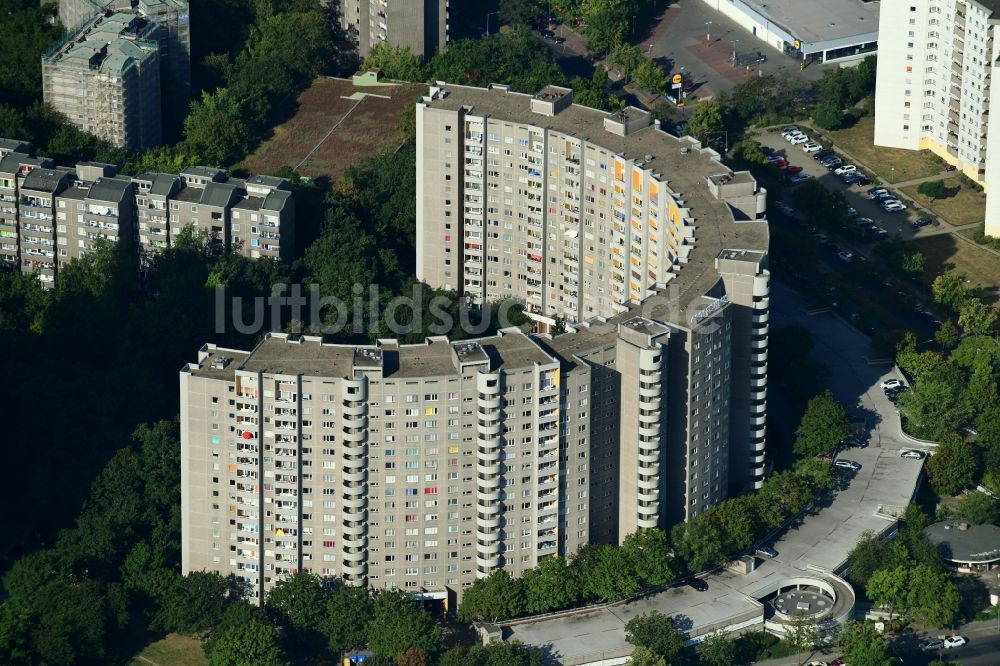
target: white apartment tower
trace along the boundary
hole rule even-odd
[[[993,0],[883,0],[880,16],[875,128],[875,145],[914,150],[929,149],[989,190],[1000,191],[1000,151],[1000,130],[991,131],[990,101],[998,78],[994,72],[1000,48],[994,37],[995,27],[1000,21],[1000,2]],[[991,197],[987,201],[986,233],[1000,237],[1000,202]]]

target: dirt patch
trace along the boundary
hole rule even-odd
[[[984,221],[985,215],[986,194],[965,184],[957,177],[943,179],[947,194],[944,198],[932,200],[918,192],[919,184],[903,188],[903,192],[910,196],[919,203],[939,216],[945,221],[955,225],[961,225]]]
[[[356,87],[350,80],[321,78],[299,96],[296,115],[275,129],[274,134],[239,166],[254,174],[273,173],[282,166],[296,167],[300,174],[313,178],[328,178],[334,182],[350,167],[369,154],[390,150],[406,138],[399,122],[427,89],[426,85],[405,83],[374,87]],[[358,93],[366,94],[362,100],[357,97]]]

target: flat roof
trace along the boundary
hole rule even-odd
[[[766,0],[742,0],[752,9],[801,40],[811,43],[826,42],[870,34],[878,32],[880,2],[864,2],[857,0]]]
[[[926,527],[921,533],[937,546],[946,560],[963,564],[981,564],[1000,560],[1000,527],[991,524],[981,525],[968,524],[957,521],[942,521]]]
[[[618,123],[618,112],[607,112],[573,103],[551,117],[531,111],[532,95],[513,92],[503,86],[482,88],[438,82],[433,87],[446,93],[423,97],[418,103],[428,108],[455,111],[464,110],[474,117],[488,117],[494,121],[535,126],[577,137],[650,171],[666,182],[668,187],[690,212],[694,224],[696,241],[691,248],[687,261],[678,265],[674,278],[666,285],[669,296],[656,294],[646,299],[644,307],[663,305],[656,312],[657,318],[686,327],[686,306],[711,291],[720,280],[714,260],[723,249],[733,248],[766,253],[770,242],[766,220],[736,222],[727,202],[712,195],[705,177],[724,174],[735,177],[730,182],[753,182],[750,174],[735,174],[719,160],[718,154],[710,149],[700,149],[692,137],[676,137],[651,125],[629,131],[624,137],[606,129],[605,119]],[[574,335],[588,334],[585,328]]]

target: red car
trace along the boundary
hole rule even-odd
[[[831,662],[830,661],[830,666],[845,666],[844,656],[838,658]]]
[[[789,166],[783,170],[787,175],[794,175],[799,173],[803,170],[801,166]]]
[[[770,165],[780,170],[784,169],[784,168],[790,164],[784,159],[779,159]]]

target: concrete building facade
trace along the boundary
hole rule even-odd
[[[372,47],[384,43],[393,46],[408,46],[417,57],[429,58],[446,47],[448,39],[448,0],[340,0],[339,7],[342,26],[357,46],[362,57],[366,57]]]
[[[878,66],[875,109],[875,145],[914,150],[929,149],[988,190],[1000,188],[997,165],[990,166],[990,160],[1000,160],[1000,151],[990,143],[1000,141],[1000,129],[991,132],[990,102],[998,77],[994,76],[1000,45],[994,38],[995,27],[1000,21],[1000,3],[990,0],[932,0],[923,4],[901,0],[883,0],[882,45]],[[986,233],[1000,237],[1000,200],[987,196]]]
[[[187,0],[58,0],[58,15],[61,25],[72,34],[79,33],[82,27],[100,15],[120,13],[141,18],[150,23],[146,38],[156,42],[161,65],[160,78],[160,99],[163,124],[173,131],[179,128],[188,112],[191,99],[191,63],[190,14]]]
[[[516,575],[552,555],[567,557],[587,543],[617,543],[639,528],[664,528],[702,513],[737,489],[758,487],[763,480],[769,278],[765,193],[746,172],[733,173],[694,140],[672,138],[635,108],[620,116],[573,105],[569,91],[548,88],[535,96],[437,84],[417,106],[418,274],[433,286],[453,288],[480,302],[509,295],[529,304],[541,330],[564,316],[570,333],[528,335],[516,328],[467,342],[434,337],[413,346],[386,339],[368,347],[327,344],[320,338],[269,334],[253,351],[206,347],[181,372],[183,569],[236,573],[260,596],[284,575],[303,569],[374,587],[397,587],[430,598],[456,598],[464,587],[501,566]],[[574,276],[593,298],[568,299]]]
[[[151,255],[167,247],[189,225],[207,235],[212,248],[219,252],[236,252],[253,259],[268,258],[291,262],[295,249],[295,205],[287,179],[258,175],[245,179],[230,178],[223,170],[192,166],[180,174],[139,174],[133,177],[118,177],[115,165],[80,162],[75,168],[57,167],[51,159],[14,151],[18,149],[31,150],[27,143],[0,138],[0,147],[8,146],[0,157],[0,264],[38,274],[44,285],[52,286],[58,267],[89,252],[96,238],[137,243],[143,255]]]
[[[155,30],[155,24],[140,16],[130,13],[98,14],[47,52],[42,59],[43,91],[45,101],[64,114],[72,125],[114,145],[136,151],[159,145],[161,141],[160,74],[159,46],[151,37]]]

